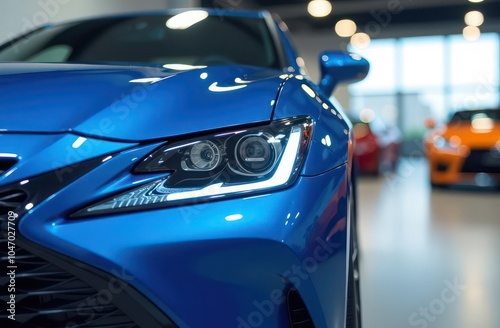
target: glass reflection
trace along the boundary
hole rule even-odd
[[[192,10],[190,11],[183,12],[174,16],[167,20],[166,25],[168,28],[176,30],[183,30],[188,28],[205,19],[209,16],[208,12],[203,10]]]

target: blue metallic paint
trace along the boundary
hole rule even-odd
[[[261,302],[270,298],[269,293],[275,289],[285,290],[286,278],[293,281],[309,307],[317,327],[335,327],[343,322],[346,260],[345,231],[347,189],[345,165],[318,176],[300,178],[292,188],[266,195],[150,211],[116,215],[76,221],[64,219],[77,207],[102,196],[102,187],[128,173],[117,169],[128,165],[141,154],[147,154],[154,147],[150,146],[138,150],[126,151],[103,164],[88,174],[86,179],[77,181],[30,211],[21,222],[20,232],[30,239],[63,254],[93,265],[108,272],[120,272],[125,269],[125,276],[134,276],[130,283],[154,301],[176,322],[192,326],[203,325],[199,320],[209,320],[216,326],[234,326],[238,317],[256,311],[253,301]],[[318,260],[318,267],[309,273],[311,279],[297,280],[296,275],[286,274],[309,257],[315,258],[314,249],[324,247],[329,256],[322,261]],[[264,327],[275,327],[282,319],[275,311],[265,322]],[[229,222],[224,218],[233,214],[242,214],[242,220]],[[111,193],[119,191],[124,185],[117,185],[111,190],[105,190]],[[326,323],[326,317],[334,312],[336,317]],[[311,190],[315,190],[318,197],[308,197]],[[263,212],[259,209],[271,207],[273,211]],[[193,316],[193,311],[204,315]],[[109,176],[109,172],[119,172],[115,175]],[[190,284],[181,284],[187,278]],[[100,181],[90,185],[88,181]],[[75,193],[82,196],[75,199]],[[228,293],[225,297],[219,293]]]
[[[275,109],[274,118],[277,119],[299,115],[306,113],[315,119],[315,124],[313,136],[313,141],[310,147],[309,154],[303,170],[303,174],[308,175],[314,175],[324,172],[347,162],[348,158],[348,151],[350,123],[344,119],[345,115],[341,109],[334,106],[322,92],[309,80],[300,76],[293,76],[286,80],[282,89]],[[332,143],[329,146],[321,143],[328,135]],[[314,98],[303,89],[304,84],[311,90],[308,92],[314,92]]]
[[[3,105],[0,109],[0,114],[3,118],[0,122],[0,130],[6,130],[12,132],[66,132],[87,120],[117,100],[133,91],[138,85],[128,81],[132,80],[159,75],[163,77],[169,76],[158,69],[140,67],[134,69],[126,67],[72,64],[4,63],[0,63],[0,71],[7,73],[0,75],[0,101]],[[104,128],[100,135],[105,135],[109,128],[104,121]],[[99,120],[93,123],[92,129],[99,128]],[[115,115],[123,115],[118,110]]]
[[[137,145],[133,143],[120,143],[96,139],[87,139],[77,148],[72,147],[81,136],[70,134],[11,134],[0,131],[0,137],[1,153],[7,153],[16,154],[20,162],[13,169],[0,176],[0,185],[5,185],[44,173],[54,171],[63,179],[70,166],[97,157],[112,154]],[[6,118],[10,116],[3,116]]]
[[[18,65],[19,69],[0,77],[0,101],[3,105],[0,109],[0,115],[5,118],[0,121],[0,130],[15,132],[54,132],[69,131],[98,138],[109,138],[117,140],[139,141],[169,137],[245,124],[270,121],[273,104],[282,81],[277,70],[265,70],[242,66],[217,66],[178,72],[161,68],[100,67],[93,65],[47,64],[25,64],[25,68],[17,64],[0,64],[0,72],[4,65]],[[131,83],[131,81],[146,78],[164,78],[157,83]],[[215,83],[220,88],[218,92],[208,89]],[[224,91],[226,87],[242,87],[236,90]],[[138,125],[149,128],[137,129]],[[206,73],[205,80],[199,76]],[[45,114],[50,109],[50,116]],[[39,124],[42,117],[44,124]]]
[[[93,158],[102,158],[103,164],[35,206],[20,220],[20,233],[29,239],[55,251],[119,276],[151,300],[177,324],[183,326],[243,327],[256,311],[264,317],[262,327],[289,326],[285,303],[275,304],[269,314],[261,307],[274,298],[272,291],[285,291],[293,286],[299,291],[317,327],[344,327],[345,319],[350,190],[349,124],[341,110],[330,103],[323,91],[306,78],[281,72],[234,65],[203,68],[180,72],[154,67],[127,67],[92,65],[47,64],[0,64],[1,78],[0,107],[0,151],[18,154],[23,159],[12,174],[0,176],[0,186]],[[264,121],[308,114],[314,119],[313,140],[301,175],[294,185],[284,190],[241,198],[219,199],[212,202],[76,220],[68,216],[85,206],[138,185],[162,177],[166,174],[134,175],[130,173],[135,164],[172,137]],[[285,52],[293,68],[299,71],[291,44],[285,41]],[[141,87],[129,80],[153,77],[166,79]],[[88,149],[71,147],[81,135],[94,137],[87,140]],[[215,81],[219,87],[246,86],[237,90],[214,92],[208,89]],[[225,12],[223,14],[265,18],[268,14]],[[284,38],[284,32],[277,28],[280,38]]]
[[[331,94],[338,83],[343,82],[356,82],[364,79],[367,75],[369,71],[369,62],[365,59],[358,55],[349,53],[344,51],[324,51],[319,55],[322,78],[319,85],[325,94]]]

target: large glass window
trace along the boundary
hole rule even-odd
[[[352,115],[356,117],[364,108],[370,108],[379,116],[389,124],[396,124],[401,129],[406,140],[420,139],[426,131],[424,124],[425,118],[432,117],[439,121],[444,121],[456,110],[498,107],[500,102],[499,53],[500,46],[499,35],[495,33],[481,34],[480,40],[472,42],[465,40],[462,35],[373,40],[369,47],[360,53],[370,61],[372,71],[364,81],[350,86]]]
[[[400,58],[399,63],[402,67],[397,70],[400,74],[401,90],[406,93],[417,92],[424,90],[434,90],[443,88],[445,81],[445,68],[445,46],[444,37],[421,37],[417,38],[411,38],[401,39],[399,45],[399,52]]]
[[[499,43],[497,34],[486,34],[481,37],[481,39],[475,42],[467,42],[460,36],[451,36],[449,45],[451,54],[450,59],[450,77],[449,81],[450,89],[450,97],[449,102],[451,111],[463,109],[473,109],[498,106],[499,100]]]
[[[385,40],[378,40],[370,45],[370,47],[359,53],[359,54],[370,60],[370,71],[366,79],[358,83],[354,84],[350,87],[350,91],[355,94],[370,93],[394,93],[397,87],[396,70],[396,40],[390,39]]]

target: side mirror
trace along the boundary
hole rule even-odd
[[[351,83],[363,80],[368,74],[370,65],[368,61],[359,55],[341,51],[323,51],[320,55],[321,80],[319,85],[322,91],[328,96],[330,96],[338,83],[345,82]]]

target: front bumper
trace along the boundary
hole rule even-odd
[[[442,149],[431,148],[429,155],[430,175],[432,183],[440,185],[462,184],[485,186],[493,184],[500,185],[500,158],[493,156],[490,149],[475,149],[461,152],[453,149]]]
[[[83,282],[87,291],[72,299],[73,311],[60,312],[56,319],[63,323],[84,323],[100,314],[110,314],[100,319],[109,319],[112,313],[134,325],[150,327],[175,324],[182,327],[236,327],[241,326],[290,327],[290,305],[285,298],[292,291],[298,291],[316,327],[338,327],[344,324],[345,309],[348,214],[349,193],[346,164],[315,177],[302,177],[290,188],[268,194],[140,212],[111,215],[89,219],[69,219],[70,214],[93,199],[102,197],[103,186],[117,178],[109,175],[138,156],[137,151],[125,151],[112,159],[87,170],[78,178],[65,177],[63,186],[47,199],[37,201],[33,209],[25,211],[25,206],[31,202],[33,193],[28,190],[28,199],[21,202],[15,211],[28,212],[18,221],[19,243],[28,253],[41,259],[40,266],[56,267],[62,271],[61,281],[75,280]],[[30,302],[42,302],[37,286],[29,285],[23,291],[33,296]],[[32,307],[21,300],[17,304],[18,315]],[[58,308],[47,307],[41,316],[56,315]],[[98,301],[108,302],[110,313],[100,310]],[[120,180],[111,187],[117,189],[131,182]],[[112,293],[115,280],[123,289],[118,293]],[[43,187],[29,184],[24,189]],[[67,292],[59,294],[63,299],[69,296]],[[24,267],[19,267],[17,273],[23,274]],[[6,187],[19,187],[17,182]]]

